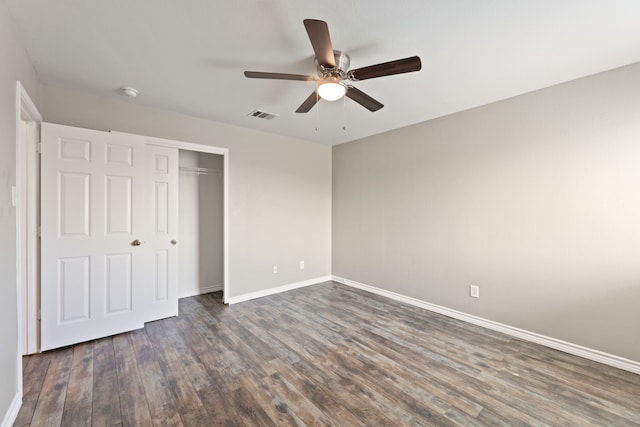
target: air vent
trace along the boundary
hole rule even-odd
[[[250,116],[255,117],[260,119],[269,120],[274,119],[272,118],[278,117],[278,115],[270,113],[265,112],[260,110],[255,110],[248,114],[248,116]]]

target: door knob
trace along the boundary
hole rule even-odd
[[[176,245],[177,243],[177,241],[175,240],[171,240],[171,242],[169,242],[173,245]]]
[[[139,240],[137,239],[133,241],[132,241],[131,245],[134,246],[139,246],[143,243]]]

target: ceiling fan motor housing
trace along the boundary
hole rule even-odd
[[[316,67],[321,78],[325,78],[332,77],[342,79],[346,79],[348,70],[350,65],[350,59],[349,55],[345,52],[337,50],[333,50],[336,66],[333,68],[326,68],[320,64],[316,57],[315,61]]]

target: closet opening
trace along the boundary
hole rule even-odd
[[[180,149],[179,156],[179,290],[178,298],[183,298],[196,295],[224,290],[224,155]]]

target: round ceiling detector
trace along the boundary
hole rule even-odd
[[[136,89],[131,87],[123,87],[121,90],[123,94],[129,97],[135,98],[139,93],[140,92]]]

